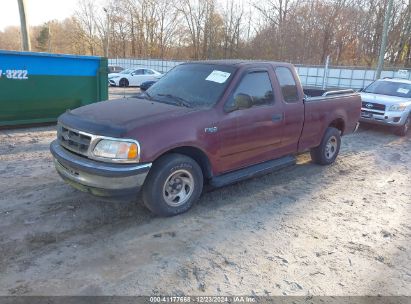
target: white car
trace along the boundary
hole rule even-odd
[[[127,69],[119,73],[112,73],[108,75],[109,85],[114,86],[126,87],[131,86],[139,86],[143,83],[147,81],[155,81],[162,77],[161,73],[152,69],[142,68],[130,68],[132,69]]]

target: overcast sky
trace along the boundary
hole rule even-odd
[[[56,19],[58,20],[62,20],[70,16],[74,13],[75,7],[77,0],[26,0],[28,15],[28,20],[30,25],[39,25],[45,22]],[[0,0],[0,30],[4,30],[5,27],[12,25],[20,25],[17,0]]]

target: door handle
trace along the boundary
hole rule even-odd
[[[283,113],[279,114],[276,114],[272,115],[272,120],[273,122],[282,121],[284,117]]]

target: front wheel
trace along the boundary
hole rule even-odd
[[[120,79],[119,83],[119,87],[128,87],[129,85],[129,81],[125,78],[121,78],[123,79]]]
[[[179,214],[189,210],[192,206],[199,198],[202,192],[203,186],[203,176],[202,171],[198,164],[191,158],[180,154],[168,154],[155,161],[145,181],[143,188],[143,200],[148,209],[154,213],[161,216],[171,216]]]
[[[401,136],[406,136],[407,133],[411,125],[411,114],[407,119],[404,125],[397,127],[397,130],[395,132],[396,135]]]
[[[341,144],[341,137],[340,132],[338,129],[331,127],[327,128],[322,140],[319,146],[311,149],[310,153],[312,158],[313,162],[322,165],[328,165],[334,162],[339,152]]]

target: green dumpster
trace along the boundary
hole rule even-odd
[[[106,58],[90,56],[59,55],[55,54],[26,52],[0,51],[0,126],[6,126],[50,122],[56,121],[57,117],[68,109],[72,109],[95,102],[108,99],[108,89],[107,68],[108,62]]]

